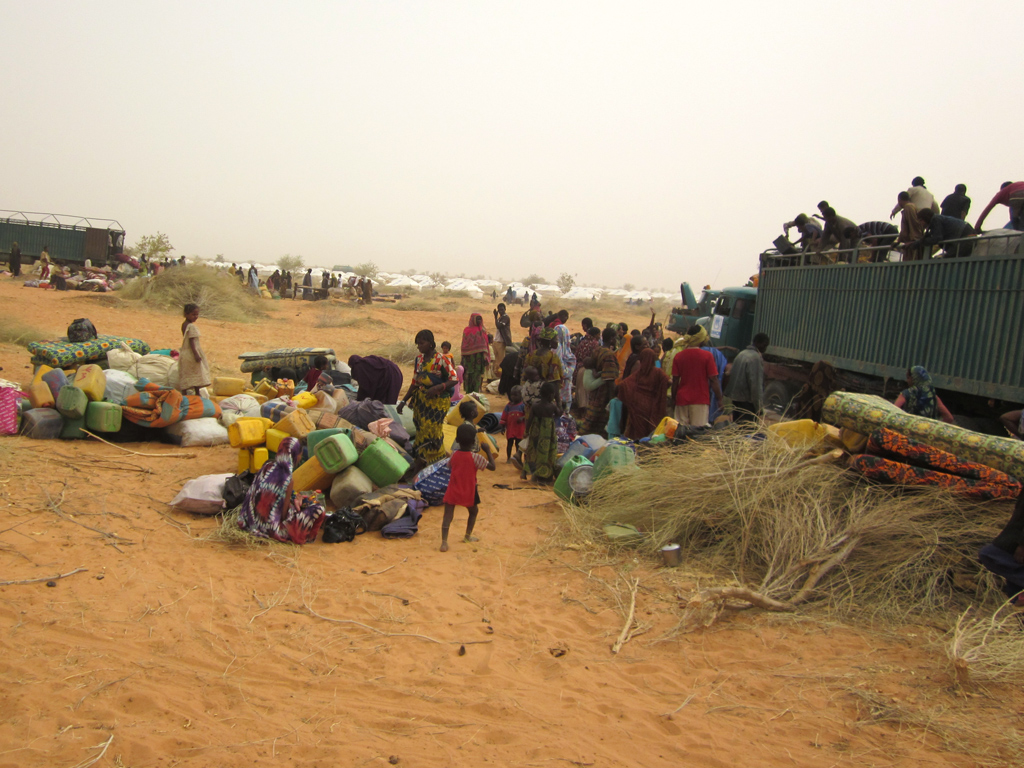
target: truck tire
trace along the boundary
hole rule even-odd
[[[774,380],[767,383],[764,392],[764,407],[766,410],[770,409],[780,414],[785,414],[793,398],[799,390],[799,386],[794,383]]]

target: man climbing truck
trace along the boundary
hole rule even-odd
[[[907,369],[918,364],[928,370],[948,407],[957,415],[991,418],[1024,402],[1024,348],[1018,337],[1024,322],[1024,261],[1019,253],[962,258],[940,258],[908,262],[776,266],[771,254],[762,254],[758,288],[725,288],[709,314],[698,321],[708,329],[712,344],[729,352],[746,348],[755,333],[766,333],[771,340],[765,362],[765,405],[782,411],[803,385],[813,363],[823,359],[837,368],[839,388],[893,397],[903,388]]]

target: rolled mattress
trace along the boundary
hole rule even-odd
[[[1024,479],[1024,441],[1009,438],[986,435],[933,419],[908,414],[881,397],[857,393],[837,392],[827,397],[822,410],[822,421],[867,435],[881,428],[889,429],[910,438],[949,452],[962,459],[977,462],[1009,474],[1018,479]]]

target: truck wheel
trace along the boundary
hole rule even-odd
[[[784,415],[790,404],[798,389],[786,382],[780,381],[770,381],[766,386],[764,392],[764,405],[765,409],[770,409]]]

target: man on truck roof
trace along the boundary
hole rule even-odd
[[[995,195],[982,212],[974,228],[979,233],[983,232],[982,225],[989,212],[997,205],[1005,205],[1009,207],[1011,216],[1008,227],[1013,230],[1024,231],[1024,187],[1024,182],[1004,182],[999,192]]]
[[[870,252],[869,260],[877,263],[888,261],[888,246],[892,246],[897,241],[899,234],[899,229],[891,223],[880,221],[872,221],[859,224],[858,229],[864,245],[870,247],[880,249]]]
[[[856,223],[846,218],[838,216],[833,208],[829,207],[824,210],[825,226],[815,252],[819,255],[834,239],[841,250],[851,250],[857,247],[859,240],[859,234]]]
[[[955,187],[954,192],[947,196],[942,202],[940,211],[941,215],[950,216],[961,219],[965,219],[969,211],[971,203],[971,199],[966,195],[967,189],[966,185],[958,183]]]
[[[822,229],[818,222],[802,213],[800,213],[794,220],[784,223],[783,227],[784,235],[788,237],[788,230],[793,227],[797,228],[801,235],[800,239],[794,245],[804,251],[816,246],[822,235]]]
[[[905,191],[918,212],[928,208],[932,209],[934,213],[939,214],[940,210],[939,206],[931,192],[926,189],[924,179],[919,176],[913,179],[911,186]],[[900,209],[898,202],[891,212],[890,219],[892,219]]]
[[[914,247],[943,245],[947,257],[967,257],[971,255],[974,245],[972,241],[948,243],[950,241],[973,237],[975,231],[966,221],[949,216],[937,215],[930,209],[926,209],[919,212],[919,218],[926,228],[923,237],[909,246]]]

